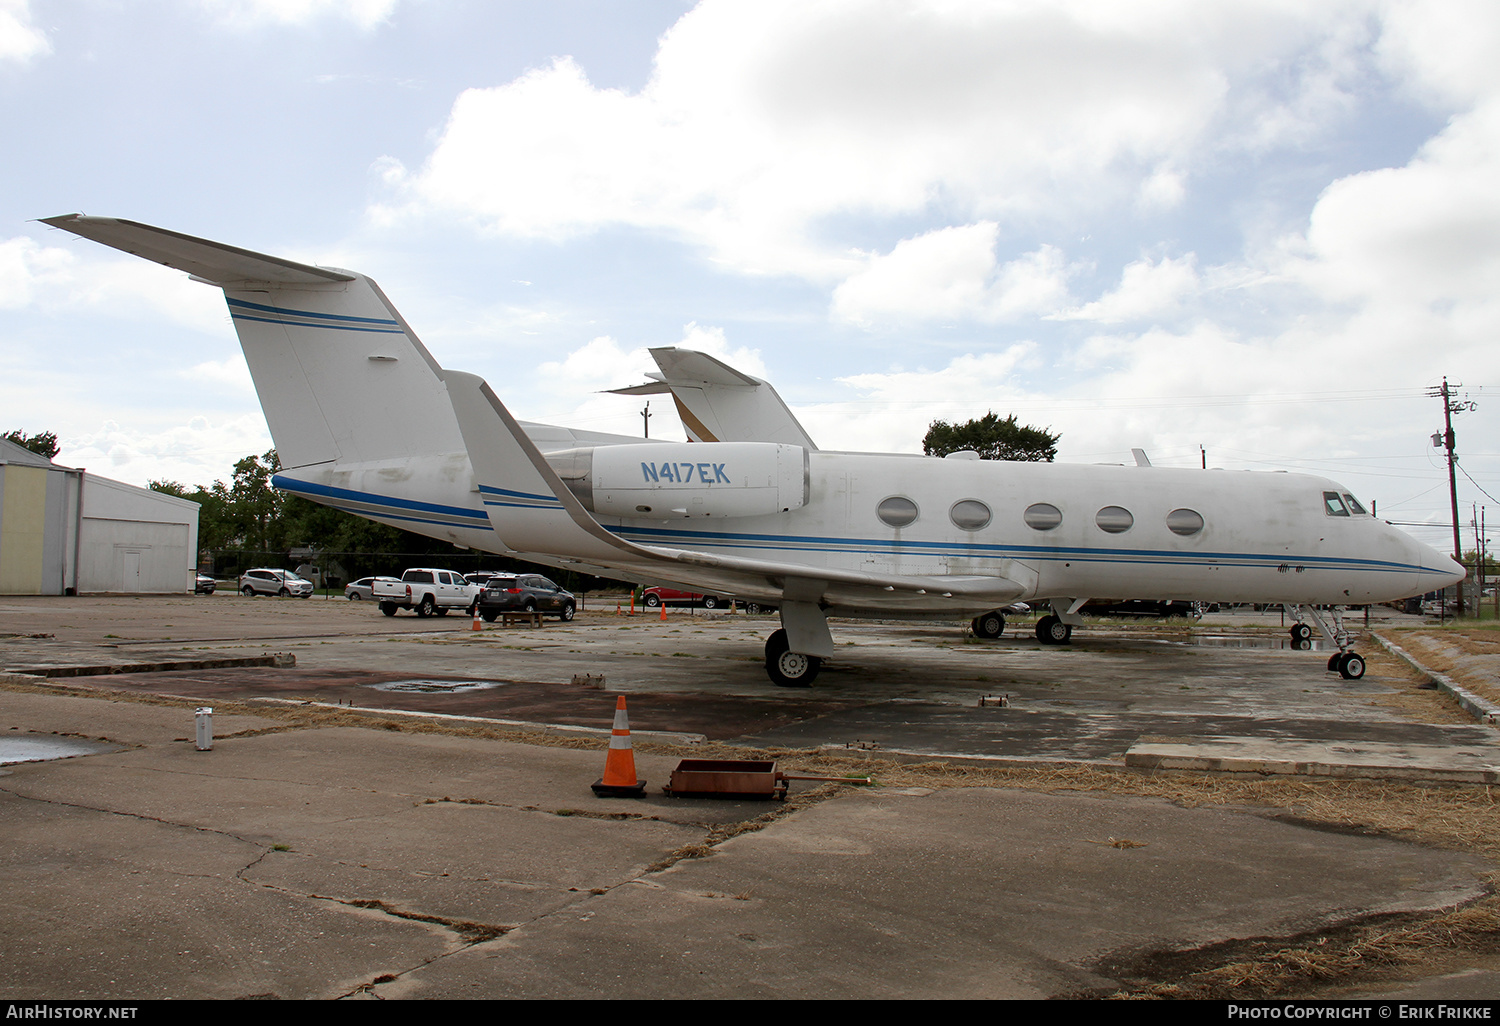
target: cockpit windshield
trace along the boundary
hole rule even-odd
[[[1323,498],[1326,514],[1330,516],[1348,517],[1354,515],[1368,515],[1366,510],[1352,494],[1332,491],[1324,491]]]

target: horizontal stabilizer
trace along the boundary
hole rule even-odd
[[[614,394],[635,395],[671,394],[689,439],[696,442],[771,442],[818,449],[772,386],[761,379],[743,373],[706,354],[673,346],[649,350],[662,373],[650,375],[654,380],[641,385],[611,390]]]
[[[227,283],[258,282],[289,284],[315,284],[352,281],[354,276],[344,272],[302,264],[124,219],[70,214],[40,220],[44,223],[102,244],[188,273],[208,283],[223,286]]]

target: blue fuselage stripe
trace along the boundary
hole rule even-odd
[[[472,522],[475,527],[488,527],[488,516],[484,511],[405,499],[295,480],[278,474],[272,477],[272,484],[277,488],[306,495],[386,506],[401,509],[459,517]],[[436,523],[441,521],[426,521]]]
[[[1276,569],[1287,566],[1379,572],[1423,573],[1432,571],[1419,565],[1370,559],[1213,551],[1194,553],[1165,550],[1046,546],[742,533],[623,526],[609,529],[620,537],[636,542],[690,544],[712,548],[845,555],[853,553],[876,553],[896,559],[947,556],[1031,559],[1050,562],[1069,561],[1140,565]],[[271,481],[278,488],[328,500],[341,500],[462,518],[460,523],[378,511],[347,510],[389,518],[491,530],[486,512],[297,481],[277,474]],[[480,486],[483,493],[535,500],[538,504],[484,499],[485,505],[529,509],[561,509],[555,497]],[[340,502],[328,503],[345,509]]]

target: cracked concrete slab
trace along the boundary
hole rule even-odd
[[[0,973],[0,990],[18,999],[225,998],[271,995],[287,998],[333,998],[386,971],[404,971],[455,947],[449,939],[425,927],[349,911],[246,881],[240,874],[265,854],[264,846],[215,831],[192,829],[131,814],[34,800],[0,792],[0,818],[5,824],[6,843],[0,849],[0,946],[7,952]]]
[[[390,997],[707,998],[1041,998],[1115,988],[1112,967],[1148,950],[1189,948],[1233,937],[1292,935],[1369,914],[1444,907],[1480,894],[1483,862],[1384,839],[1334,834],[1242,812],[1180,808],[1160,800],[974,789],[914,795],[881,792],[847,795],[722,844],[710,858],[685,860],[664,873],[612,891],[381,985],[375,993]]]

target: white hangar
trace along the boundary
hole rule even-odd
[[[0,437],[0,595],[54,595],[96,593],[191,593],[197,559],[199,504],[59,465],[8,440]]]

